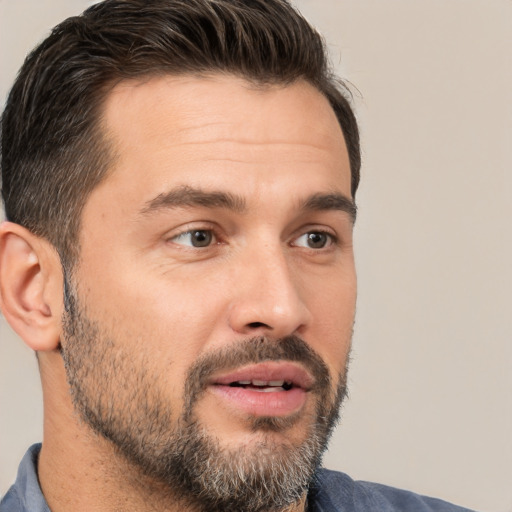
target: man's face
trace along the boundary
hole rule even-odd
[[[210,510],[226,508],[220,494],[235,494],[238,487],[259,488],[253,498],[242,497],[229,509],[250,510],[271,509],[262,489],[272,481],[295,488],[274,505],[295,501],[306,487],[332,427],[343,394],[355,305],[356,281],[353,257],[349,161],[341,130],[327,101],[314,87],[302,82],[284,87],[255,88],[240,79],[220,75],[207,78],[171,77],[118,84],[107,99],[102,124],[117,156],[110,174],[92,193],[83,211],[80,241],[81,258],[72,275],[70,305],[62,345],[74,402],[89,425],[115,443],[119,451],[148,475],[168,483],[180,494],[205,492],[201,485],[214,486],[213,479],[236,483],[204,501]],[[192,473],[204,472],[209,464],[214,468],[201,483]],[[253,508],[242,507],[243,500],[253,500]],[[262,504],[255,504],[255,495],[263,496]]]

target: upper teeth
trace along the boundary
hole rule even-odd
[[[237,382],[241,385],[249,385],[265,387],[267,386],[274,387],[282,387],[286,381],[282,380],[267,381],[257,380],[241,380]]]

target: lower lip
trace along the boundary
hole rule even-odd
[[[290,415],[297,412],[304,406],[306,399],[306,390],[299,388],[294,388],[287,390],[267,392],[259,391],[250,388],[234,387],[223,385],[209,386],[211,390],[231,407],[249,414],[257,416],[276,417],[282,417]]]

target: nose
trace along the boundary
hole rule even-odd
[[[271,251],[268,249],[264,251],[253,252],[247,260],[240,262],[240,266],[236,274],[236,281],[233,285],[236,292],[229,311],[229,323],[232,330],[246,336],[253,336],[266,335],[276,339],[293,334],[302,334],[311,321],[311,314],[300,293],[298,277],[291,267],[285,253],[287,249],[277,248]]]

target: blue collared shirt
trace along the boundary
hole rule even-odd
[[[343,473],[323,469],[318,471],[308,499],[308,512],[472,512],[468,509],[462,508],[437,499],[424,497],[413,493],[377,484],[355,481]],[[37,473],[37,461],[41,445],[36,443],[27,452],[20,464],[16,481],[4,497],[0,505],[0,512],[51,512],[40,489]]]

